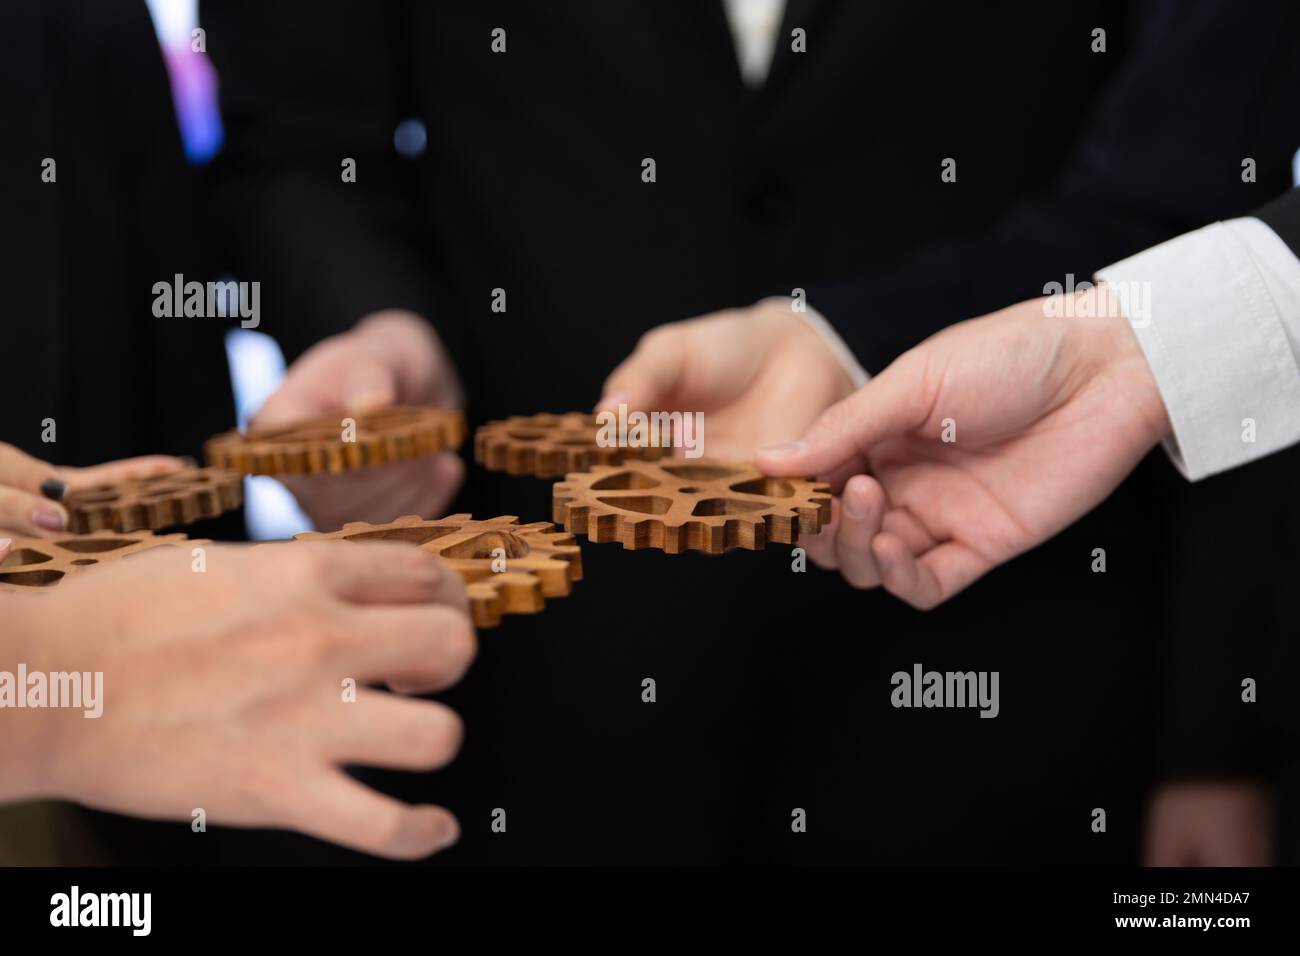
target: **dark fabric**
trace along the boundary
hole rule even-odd
[[[1300,189],[1293,189],[1254,212],[1255,216],[1271,227],[1299,258],[1300,256]]]
[[[230,136],[223,172],[238,274],[263,280],[266,325],[293,353],[378,306],[417,305],[449,340],[469,388],[471,420],[590,406],[605,375],[653,325],[803,287],[874,368],[929,330],[1019,298],[1210,219],[1242,212],[1283,187],[1280,124],[1296,38],[1286,4],[1172,3],[999,4],[802,2],[789,5],[769,83],[755,93],[741,85],[720,4],[706,1],[413,4],[229,1],[203,6]],[[1252,556],[1232,587],[1179,557],[1185,483],[1158,458],[1079,524],[937,611],[921,615],[878,593],[856,594],[834,575],[793,573],[786,549],[708,558],[585,547],[586,578],[572,597],[483,636],[480,661],[448,699],[466,715],[466,747],[456,765],[435,775],[372,775],[395,793],[448,804],[464,821],[463,843],[437,862],[983,861],[1061,863],[1135,860],[1144,798],[1168,738],[1159,654],[1186,626],[1209,642],[1241,587],[1256,597],[1277,587],[1266,555]],[[1001,671],[1002,715],[892,709],[889,676],[920,661],[928,668]],[[459,509],[549,517],[549,484],[472,471]],[[1195,756],[1216,774],[1259,769],[1236,732]],[[841,308],[815,290],[867,267],[899,275],[894,288],[874,278]],[[405,115],[425,123],[429,147],[416,161],[391,156],[392,127]],[[340,859],[320,846],[285,838],[276,852]],[[1222,614],[1199,619],[1178,609],[1189,592]],[[1243,155],[1259,158],[1259,186],[1238,184]],[[980,267],[955,269],[953,249],[981,252]],[[940,182],[940,161],[958,158],[958,185]],[[1090,832],[1091,808],[1108,810],[1108,834]],[[358,158],[358,183],[340,181],[343,158]],[[808,810],[808,833],[791,833],[792,808]],[[1089,51],[1095,26],[1107,28],[1108,53]],[[788,49],[793,27],[807,30],[808,53]],[[641,703],[642,678],[658,681],[658,703]],[[495,807],[508,810],[507,834],[488,828]],[[507,290],[508,312],[490,311],[493,288]],[[507,53],[490,52],[493,28],[506,29]],[[1107,573],[1090,571],[1094,548],[1107,549]],[[657,183],[640,179],[645,157],[657,161]]]
[[[88,464],[129,455],[155,453],[200,454],[202,439],[234,421],[222,340],[223,320],[154,318],[152,285],[180,273],[203,281],[200,236],[206,219],[194,174],[184,163],[164,67],[145,6],[130,0],[55,0],[35,4],[5,4],[0,16],[6,54],[0,60],[0,235],[0,270],[7,301],[0,329],[0,437],[35,455],[62,464]],[[56,182],[41,182],[42,162],[47,157],[56,161]],[[55,419],[57,442],[42,442],[43,421]]]

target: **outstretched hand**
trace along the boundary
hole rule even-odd
[[[917,608],[931,608],[954,595],[991,569],[1046,540],[1099,504],[1171,428],[1154,379],[1132,329],[1105,285],[1076,295],[1064,317],[1049,317],[1040,298],[950,328],[909,351],[853,395],[828,409],[800,441],[762,451],[757,464],[773,476],[818,475],[840,490],[831,526],[808,544],[809,555],[824,566],[840,569],[852,585],[865,588],[880,585]]]

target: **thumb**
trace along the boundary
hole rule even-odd
[[[344,410],[350,412],[363,412],[396,404],[398,397],[398,383],[395,371],[383,363],[375,361],[362,361],[350,365],[344,376],[342,399]]]
[[[838,471],[851,462],[865,459],[873,446],[886,439],[899,436],[920,425],[928,413],[923,392],[924,381],[918,366],[903,357],[848,397],[826,409],[801,440],[760,450],[756,462],[762,471],[772,476],[823,475]]]
[[[671,326],[662,326],[644,335],[631,355],[615,368],[605,381],[597,410],[612,408],[622,403],[639,410],[662,408],[668,405],[678,388],[685,363],[685,331]]]

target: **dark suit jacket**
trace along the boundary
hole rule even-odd
[[[197,239],[205,218],[191,170],[185,167],[162,60],[146,8],[133,0],[54,0],[3,5],[0,30],[7,42],[0,65],[0,199],[0,269],[6,301],[0,325],[0,438],[60,464],[88,464],[128,455],[154,453],[197,454],[205,437],[230,424],[233,413],[221,335],[229,328],[219,320],[154,318],[152,286],[178,272],[202,279]],[[56,420],[56,443],[42,442],[43,420]],[[42,161],[55,160],[55,182],[42,182]]]
[[[871,368],[936,327],[1026,296],[1207,220],[1241,213],[1282,188],[1290,154],[1278,133],[1289,114],[1278,79],[1297,62],[1296,16],[1287,4],[1181,3],[1005,4],[791,2],[768,84],[755,93],[742,86],[720,3],[267,3],[230,1],[203,8],[230,137],[223,170],[240,277],[264,280],[265,325],[292,353],[381,306],[421,309],[448,340],[469,386],[472,419],[591,406],[604,376],[653,325],[888,266],[900,294],[842,299],[811,291]],[[1215,601],[1219,569],[1178,569],[1179,478],[1160,461],[1077,526],[940,610],[922,616],[879,594],[854,594],[833,575],[794,574],[783,548],[713,560],[587,547],[588,576],[573,597],[484,637],[481,660],[453,698],[470,728],[461,761],[437,776],[384,780],[395,792],[448,802],[466,822],[462,846],[440,859],[572,862],[787,860],[1072,862],[1133,859],[1165,723],[1196,740],[1182,707],[1162,722],[1160,641],[1185,626],[1209,642],[1221,621],[1181,615],[1187,594]],[[929,668],[1001,671],[1002,716],[891,708],[889,675],[919,661]],[[1228,742],[1185,749],[1172,773],[1258,769],[1253,728],[1237,725],[1236,682],[1221,672],[1195,708]],[[460,506],[481,514],[549,515],[548,485],[474,472]],[[414,161],[393,153],[393,129],[407,116],[424,122],[428,148]],[[807,30],[807,53],[792,53],[785,38],[796,25]],[[1258,186],[1239,182],[1244,156],[1258,159]],[[1109,833],[1089,831],[1091,808],[1108,809]],[[958,184],[940,182],[942,158],[958,159]],[[659,702],[640,702],[641,678],[657,679]],[[508,833],[488,831],[494,807],[508,810]],[[791,833],[792,808],[809,811],[808,833]],[[1090,572],[1093,548],[1108,550],[1108,572]],[[489,311],[494,288],[507,290],[508,312]],[[357,160],[357,183],[340,182],[343,159]],[[1107,29],[1107,53],[1090,52],[1096,26]],[[495,27],[506,29],[507,53],[490,51]],[[656,160],[657,182],[641,181],[644,158]],[[956,279],[962,294],[926,295]]]

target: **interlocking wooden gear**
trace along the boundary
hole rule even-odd
[[[440,557],[465,580],[475,626],[483,628],[499,625],[502,614],[533,614],[544,608],[545,599],[569,595],[572,583],[582,579],[581,553],[572,535],[556,530],[550,522],[536,522],[520,525],[515,515],[479,520],[466,513],[433,520],[406,515],[386,524],[348,523],[339,531],[329,533],[309,532],[296,535],[296,540],[398,541],[409,542]]]
[[[717,555],[733,548],[762,549],[768,542],[794,544],[800,533],[815,534],[831,517],[830,487],[809,480],[766,477],[751,463],[675,459],[656,463],[634,461],[618,466],[595,466],[590,472],[570,474],[553,488],[553,518],[556,523],[595,542],[620,541],[626,549],[658,548],[674,554],[693,549]]]
[[[165,475],[86,487],[67,492],[62,501],[69,514],[69,529],[76,534],[107,530],[121,532],[156,530],[214,517],[239,507],[242,501],[242,481],[237,473],[223,469],[206,468],[185,470]]]
[[[9,553],[0,564],[0,591],[37,591],[57,585],[68,576],[107,562],[133,556],[162,547],[209,544],[206,539],[190,539],[184,534],[155,535],[147,531],[124,533],[103,531],[84,535],[69,535],[53,539],[19,538],[13,540]]]
[[[458,448],[465,438],[466,426],[463,411],[425,406],[396,406],[364,413],[327,417],[242,433],[236,430],[214,437],[205,444],[205,454],[209,465],[230,469],[242,474],[269,475],[333,473],[387,464]],[[355,427],[345,442],[344,419],[355,421]]]
[[[573,412],[561,414],[543,414],[513,417],[480,425],[475,434],[475,460],[491,471],[503,471],[512,475],[530,475],[545,478],[561,476],[570,472],[585,471],[598,464],[618,464],[627,460],[658,460],[666,452],[666,447],[633,447],[601,446],[597,441],[599,426],[593,415]]]

